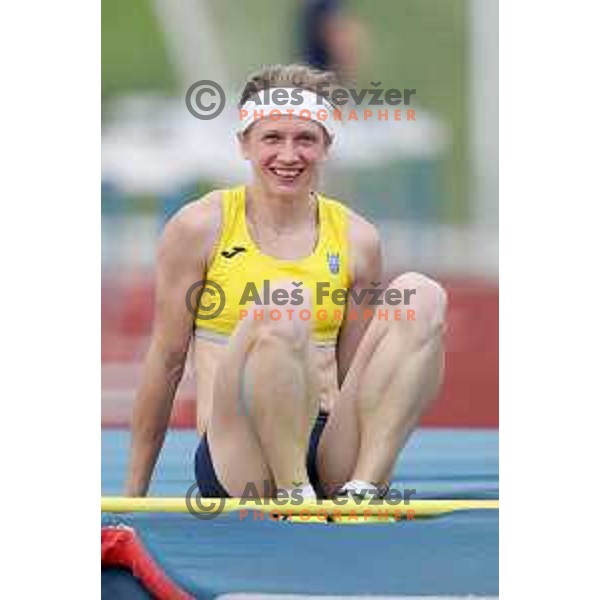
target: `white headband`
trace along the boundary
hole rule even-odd
[[[340,109],[335,109],[327,99],[311,91],[297,88],[274,88],[261,91],[254,95],[252,100],[248,100],[240,109],[240,121],[239,132],[243,133],[256,121],[263,118],[273,118],[274,120],[289,115],[316,122],[324,128],[332,140],[338,134],[341,117]],[[272,101],[276,98],[277,102]]]

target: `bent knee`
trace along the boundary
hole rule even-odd
[[[448,300],[446,290],[437,282],[423,274],[415,272],[407,272],[395,278],[388,287],[399,291],[402,295],[402,307],[407,315],[411,314],[416,322],[420,323],[429,328],[438,328],[444,325]]]

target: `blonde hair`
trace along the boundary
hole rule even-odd
[[[334,106],[340,106],[331,99],[331,93],[336,89],[343,87],[334,73],[320,70],[299,64],[291,64],[289,65],[274,65],[266,66],[249,76],[244,86],[238,106],[240,108],[255,94],[267,88],[276,88],[280,87],[297,88],[317,93],[325,98]]]

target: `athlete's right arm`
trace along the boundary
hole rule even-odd
[[[184,370],[191,334],[193,330],[194,317],[187,308],[186,295],[191,286],[203,279],[205,271],[219,227],[220,211],[220,194],[214,191],[200,201],[188,204],[172,218],[166,226],[159,246],[156,265],[155,308],[152,334],[133,408],[131,431],[130,463],[125,493],[130,496],[144,496],[147,492],[152,473],[165,437],[175,394]]]

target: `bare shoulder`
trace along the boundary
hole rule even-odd
[[[167,223],[162,234],[159,249],[159,256],[165,254],[177,256],[186,255],[208,259],[219,234],[221,225],[221,215],[222,193],[219,189],[187,204],[178,211]]]
[[[187,204],[183,207],[167,222],[164,232],[165,236],[173,236],[194,237],[210,235],[213,229],[218,229],[221,218],[221,205],[222,191],[213,191],[201,198]]]
[[[356,244],[365,249],[376,249],[381,243],[378,229],[374,224],[361,215],[348,208],[350,229],[349,232],[352,244]]]
[[[375,225],[362,216],[352,210],[348,209],[349,217],[349,237],[351,252],[354,279],[371,278],[377,278],[381,269],[381,241],[378,229]]]

